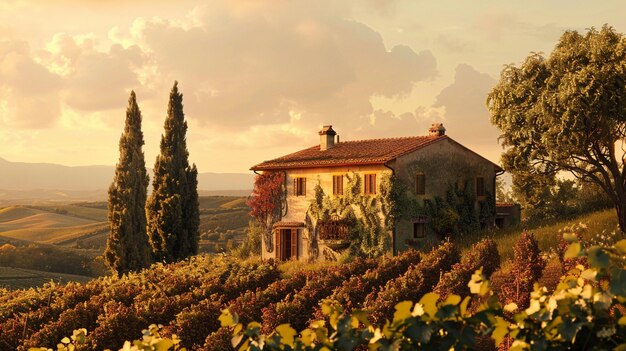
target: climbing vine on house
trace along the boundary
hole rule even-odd
[[[492,223],[495,215],[495,203],[490,192],[485,192],[485,200],[478,201],[478,210],[475,206],[477,200],[472,180],[466,180],[461,187],[459,184],[450,184],[444,198],[438,196],[431,199],[423,199],[423,205],[413,192],[409,191],[405,183],[392,175],[389,179],[389,203],[393,206],[391,212],[395,214],[394,220],[398,218],[412,219],[413,218],[426,217],[430,219],[429,231],[433,232],[441,238],[460,235],[481,229],[481,223]]]
[[[272,237],[272,228],[273,224],[280,220],[287,210],[285,175],[283,172],[265,172],[255,176],[255,182],[254,189],[246,204],[251,208],[250,214],[256,219],[263,231],[263,239],[267,252],[273,252]]]
[[[365,195],[361,194],[361,177],[354,172],[346,175],[347,185],[344,191],[344,196],[327,196],[319,184],[315,188],[315,197],[311,202],[307,211],[305,223],[310,234],[309,246],[313,257],[319,254],[318,235],[318,223],[330,220],[334,217],[350,225],[349,238],[352,242],[348,249],[352,255],[368,257],[375,257],[383,255],[390,249],[393,226],[397,205],[392,195],[395,190],[388,174],[383,176],[376,196]],[[327,253],[322,253],[326,256],[331,256]]]
[[[360,175],[353,172],[346,175],[347,183],[343,196],[327,196],[319,183],[314,190],[315,195],[308,208],[305,221],[310,237],[309,250],[313,259],[322,253],[327,259],[333,259],[331,253],[319,251],[318,223],[328,221],[334,218],[350,225],[349,235],[351,243],[348,251],[354,256],[375,257],[385,254],[391,248],[391,237],[398,219],[410,219],[426,217],[430,219],[429,232],[435,234],[440,238],[453,237],[481,229],[481,223],[492,223],[495,212],[495,204],[490,193],[486,192],[485,200],[477,201],[472,180],[450,184],[445,197],[437,197],[421,200],[411,191],[405,183],[393,174],[384,174],[381,178],[376,196],[362,195],[362,181]]]

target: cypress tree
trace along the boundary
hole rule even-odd
[[[114,180],[108,191],[108,218],[111,229],[104,255],[105,261],[108,267],[119,275],[150,266],[151,260],[146,231],[146,219],[145,208],[149,178],[146,171],[143,149],[144,141],[141,126],[142,116],[136,101],[136,95],[132,90],[128,103],[124,131],[121,136],[119,144],[120,157],[115,172]]]
[[[151,248],[155,259],[164,262],[173,262],[198,253],[198,247],[199,207],[197,189],[197,170],[195,165],[189,166],[186,138],[187,124],[184,118],[182,99],[182,94],[178,90],[176,81],[170,93],[168,110],[160,145],[160,153],[155,162],[153,182],[153,191],[147,203],[146,209],[148,222],[147,230]]]

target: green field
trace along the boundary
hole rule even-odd
[[[50,204],[35,206],[17,205],[0,208],[0,248],[7,243],[19,248],[38,259],[37,264],[25,265],[28,258],[17,256],[22,268],[44,271],[54,270],[56,267],[42,266],[41,262],[60,262],[59,257],[67,256],[67,261],[72,256],[73,262],[82,262],[88,256],[94,263],[89,272],[103,272],[102,260],[95,260],[104,250],[108,234],[107,211],[105,202],[70,204]],[[246,237],[246,231],[250,217],[245,197],[223,196],[203,196],[199,198],[200,206],[200,252],[223,252],[229,245],[237,247]],[[616,230],[617,224],[614,210],[610,209],[589,214],[573,219],[565,220],[538,227],[528,228],[521,226],[496,231],[484,232],[468,235],[455,239],[462,249],[467,249],[484,235],[492,236],[496,240],[501,255],[505,261],[513,257],[513,249],[515,242],[523,230],[528,230],[536,236],[542,250],[547,251],[556,244],[556,234],[563,228],[582,223],[587,227],[581,233],[587,240],[602,233],[606,235]],[[38,275],[32,278],[24,278],[19,281],[20,286],[37,285],[50,277]],[[11,275],[0,269],[0,277],[6,285]],[[39,249],[32,247],[40,245]]]
[[[569,227],[582,224],[585,228],[580,228],[580,233],[584,239],[589,240],[603,233],[608,235],[618,229],[617,217],[614,209],[608,209],[587,214],[571,219],[560,221],[543,226],[526,228],[522,225],[492,232],[483,232],[466,236],[457,241],[463,249],[467,249],[482,236],[486,235],[492,236],[497,243],[499,252],[503,259],[506,260],[513,258],[513,248],[518,237],[525,230],[534,234],[538,241],[541,251],[547,251],[557,245],[557,234]]]
[[[58,204],[34,206],[30,205],[17,205],[0,208],[0,236],[5,238],[37,243],[60,245],[67,247],[86,248],[104,250],[108,233],[107,210],[105,202],[95,203]],[[205,235],[201,241],[201,247],[206,251],[211,252],[215,244],[225,247],[228,238],[240,242],[245,234],[245,229],[250,218],[248,214],[249,210],[243,197],[225,196],[201,196],[199,199],[201,216],[200,233],[217,233],[208,240]]]
[[[5,266],[0,263],[0,287],[4,286],[14,288],[20,287],[37,286],[52,279],[61,279],[61,281],[80,280],[80,276],[57,273],[42,274],[54,270],[66,273],[72,262],[86,266],[80,274],[98,275],[104,272],[102,260],[98,258],[104,250],[109,231],[106,202],[85,202],[65,204],[53,203],[33,205],[13,205],[0,208],[0,260]],[[237,245],[241,243],[246,234],[246,228],[250,219],[245,197],[227,196],[201,196],[199,200],[200,206],[200,251],[209,253],[223,250],[229,245]],[[1,250],[4,244],[9,244],[5,251]],[[11,245],[17,249],[11,250]]]
[[[35,286],[39,286],[52,281],[59,283],[63,283],[72,281],[79,282],[86,282],[94,278],[85,276],[57,273],[49,272],[25,269],[6,267],[0,267],[0,288],[15,289],[22,289]]]

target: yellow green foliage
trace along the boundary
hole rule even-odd
[[[567,251],[566,257],[587,257],[589,268],[578,266],[562,276],[557,288],[552,293],[537,284],[530,294],[529,307],[519,311],[514,303],[504,306],[499,303],[481,269],[475,272],[468,284],[471,295],[464,297],[451,293],[444,300],[436,293],[427,293],[418,302],[402,301],[396,305],[393,319],[381,325],[372,325],[367,312],[356,310],[346,314],[337,302],[325,301],[321,310],[327,319],[311,322],[307,328],[298,332],[288,324],[280,324],[270,334],[263,334],[261,325],[255,321],[243,326],[236,314],[224,309],[219,319],[221,326],[232,330],[232,346],[237,350],[352,350],[366,348],[370,350],[457,350],[474,349],[477,338],[489,336],[496,347],[506,340],[509,350],[553,350],[574,349],[597,350],[624,350],[626,346],[626,318],[623,307],[626,302],[626,240],[622,240],[609,247],[593,246],[584,250],[577,242],[575,237],[567,237],[572,243]],[[144,339],[125,344],[123,350],[182,350],[176,337],[161,338],[158,327],[153,325],[144,334]],[[474,312],[467,308],[474,299],[481,302]],[[66,351],[69,339],[64,339],[57,349]],[[71,343],[80,344],[73,338]]]

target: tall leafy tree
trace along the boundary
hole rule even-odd
[[[258,174],[255,178],[255,182],[253,191],[246,204],[251,208],[250,214],[256,219],[263,233],[263,238],[265,246],[267,252],[271,252],[275,249],[272,243],[272,227],[275,222],[281,219],[286,208],[286,202],[285,175],[283,172],[265,172]]]
[[[157,157],[154,169],[153,186],[153,191],[147,203],[146,209],[148,221],[147,230],[152,251],[155,259],[164,262],[172,262],[198,253],[198,245],[199,209],[197,187],[197,170],[195,165],[189,166],[186,138],[187,124],[184,117],[182,99],[182,95],[178,90],[176,81],[170,93],[168,110],[160,145],[160,153]]]
[[[508,148],[501,158],[505,168],[513,173],[514,181],[537,177],[537,184],[550,184],[559,171],[567,171],[582,181],[595,183],[609,195],[615,207],[622,232],[626,231],[626,168],[624,163],[626,130],[626,38],[606,24],[601,30],[591,29],[584,35],[574,31],[565,32],[550,55],[532,54],[518,67],[511,65],[504,68],[499,82],[490,93],[487,100],[492,122],[502,131],[501,140],[504,146]],[[517,181],[518,186],[528,183]]]
[[[114,180],[108,191],[108,218],[111,229],[104,255],[106,264],[119,275],[150,266],[151,260],[146,231],[146,219],[145,208],[149,178],[146,171],[143,149],[144,141],[141,128],[142,116],[133,90],[130,95],[126,115],[125,127],[119,143],[120,158],[116,168]]]

